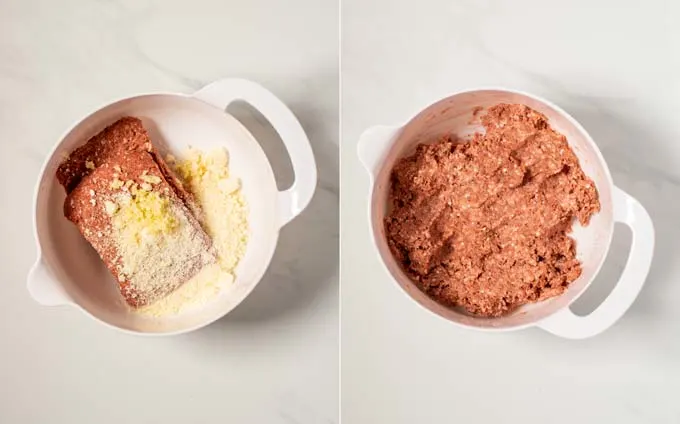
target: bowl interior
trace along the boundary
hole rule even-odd
[[[572,118],[555,106],[529,95],[503,90],[490,89],[465,92],[454,95],[432,105],[417,115],[395,136],[374,180],[371,202],[371,220],[375,241],[383,261],[391,274],[406,293],[422,306],[445,318],[463,325],[477,328],[500,329],[516,328],[534,323],[567,306],[581,294],[597,273],[603,262],[611,240],[614,225],[612,203],[612,184],[610,174],[599,151],[583,128]],[[526,305],[505,316],[497,318],[483,318],[469,315],[460,309],[445,307],[431,299],[418,288],[403,271],[392,255],[386,242],[383,221],[387,212],[391,170],[398,159],[413,153],[417,144],[434,142],[443,135],[454,134],[463,140],[483,129],[474,113],[476,108],[486,108],[499,103],[519,103],[524,104],[546,115],[553,129],[565,135],[571,147],[579,159],[584,172],[594,181],[600,196],[601,211],[594,216],[587,228],[575,223],[572,235],[577,245],[577,256],[582,264],[583,272],[563,295],[538,303]]]
[[[162,333],[186,331],[216,320],[231,310],[242,301],[260,280],[272,257],[278,236],[277,211],[277,188],[272,170],[263,151],[247,130],[235,119],[226,113],[191,97],[166,94],[141,96],[116,102],[88,116],[67,134],[48,161],[38,189],[36,219],[38,239],[44,259],[73,301],[94,317],[110,325],[132,331],[148,333]],[[242,190],[248,204],[250,233],[246,253],[236,270],[236,280],[211,303],[172,316],[152,317],[133,313],[123,302],[114,280],[95,251],[80,234],[76,227],[63,216],[64,191],[55,178],[56,169],[64,156],[122,116],[136,116],[142,120],[154,144],[163,152],[181,153],[190,146],[203,150],[225,147],[229,153],[231,173],[242,180]]]

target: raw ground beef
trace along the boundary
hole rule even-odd
[[[421,144],[413,155],[401,159],[392,170],[390,199],[393,207],[385,221],[386,234],[391,250],[402,266],[423,291],[442,304],[462,307],[473,314],[491,317],[500,316],[521,305],[560,295],[582,272],[576,256],[575,243],[568,235],[575,217],[585,226],[600,207],[598,193],[593,182],[583,172],[565,137],[552,129],[543,115],[521,104],[498,104],[480,114],[485,133],[476,133],[470,142],[460,143],[452,137],[445,137],[430,145]]]

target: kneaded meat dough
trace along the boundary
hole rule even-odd
[[[491,317],[500,316],[521,305],[559,295],[581,274],[581,266],[576,258],[575,243],[568,235],[575,217],[585,226],[600,207],[598,193],[593,182],[583,172],[565,137],[552,129],[544,115],[521,104],[498,104],[485,111],[481,118],[486,133],[476,133],[469,142],[461,142],[452,137],[446,137],[431,144],[420,144],[414,154],[399,160],[392,171],[390,199],[393,207],[385,220],[386,235],[393,254],[420,288],[437,301],[448,306],[460,306],[473,314]]]

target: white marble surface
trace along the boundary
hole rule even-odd
[[[680,284],[680,227],[677,223],[680,211],[680,30],[677,24],[680,4],[674,1],[460,1],[411,2],[343,0],[342,84],[342,209],[341,213],[342,415],[344,423],[603,423],[680,423],[680,403],[676,400],[680,384]],[[626,316],[606,333],[584,341],[566,341],[537,329],[504,334],[486,334],[459,329],[421,309],[401,293],[383,270],[370,244],[366,216],[368,180],[356,157],[356,139],[366,127],[377,124],[400,124],[424,107],[454,91],[481,85],[502,85],[532,92],[556,102],[581,121],[603,151],[616,183],[645,204],[657,227],[657,250],[646,286]],[[574,309],[583,313],[589,311],[615,282],[625,259],[630,237],[618,227],[613,249],[600,276]]]
[[[335,0],[249,1],[11,1],[0,1],[0,162],[3,204],[0,208],[3,266],[0,294],[2,360],[0,364],[0,423],[338,423],[338,41],[338,6]],[[33,186],[46,153],[68,127],[95,108],[117,98],[149,91],[191,92],[224,75],[251,78],[270,89],[292,108],[309,134],[318,163],[320,180],[316,196],[306,212],[282,231],[279,247],[266,277],[249,298],[229,316],[203,330],[175,338],[141,338],[120,334],[97,324],[72,308],[42,308],[30,299],[25,288],[25,275],[35,257],[31,213]],[[274,157],[279,177],[291,179],[279,155],[282,148],[265,136],[265,150]],[[246,110],[233,112],[250,123],[256,122]]]

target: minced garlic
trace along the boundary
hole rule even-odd
[[[190,148],[184,159],[169,161],[187,188],[194,196],[202,211],[201,223],[205,231],[211,238],[218,257],[218,263],[207,267],[168,296],[137,311],[144,315],[161,316],[180,313],[185,310],[203,305],[214,299],[222,290],[230,286],[234,280],[234,270],[244,255],[248,238],[247,206],[240,188],[240,181],[229,174],[227,151],[220,149],[206,153]]]
[[[176,214],[172,213],[169,200],[165,197],[156,192],[139,190],[134,197],[127,196],[122,198],[114,212],[112,222],[114,228],[120,232],[125,240],[129,243],[137,245],[141,244],[141,237],[145,235],[153,237],[159,234],[167,234],[172,232],[178,225]]]

